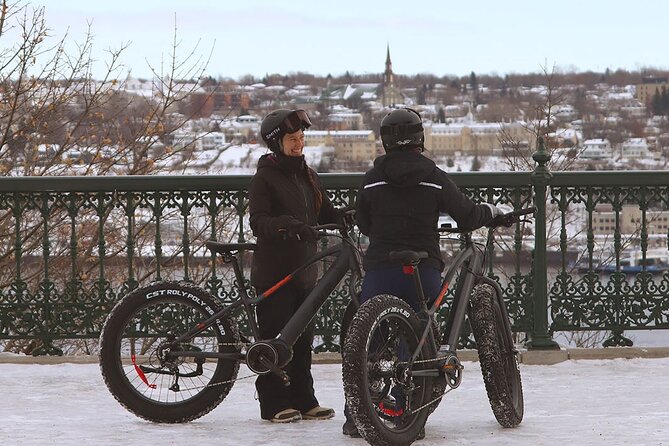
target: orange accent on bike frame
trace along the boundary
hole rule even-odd
[[[440,305],[448,289],[449,283],[447,282],[445,282],[436,300],[436,307],[437,309]]]
[[[284,278],[263,293],[263,295],[265,298],[269,296],[279,289],[281,287],[291,280],[293,276],[290,274]]]

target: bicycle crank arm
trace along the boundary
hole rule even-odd
[[[282,383],[286,387],[290,385],[290,378],[287,373],[262,354],[260,354],[258,358],[261,363],[267,367],[269,371],[277,376],[281,379]]]

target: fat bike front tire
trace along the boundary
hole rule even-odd
[[[428,409],[433,387],[433,376],[413,376],[411,372],[425,369],[434,366],[435,353],[427,344],[423,346],[412,370],[408,370],[408,360],[416,349],[422,333],[419,321],[410,306],[400,299],[390,295],[379,295],[361,305],[352,321],[347,334],[342,357],[343,381],[347,404],[360,434],[369,444],[389,446],[407,445],[416,440],[428,417]],[[400,403],[400,399],[405,399],[404,404]]]
[[[478,285],[474,289],[470,298],[470,323],[477,346],[480,365],[489,401],[495,417],[499,424],[506,428],[512,428],[517,426],[521,423],[524,413],[524,404],[521,377],[518,362],[517,353],[511,341],[511,335],[508,331],[498,297],[494,288],[488,285]]]
[[[170,350],[239,354],[240,339],[236,325],[231,319],[223,318],[202,332],[171,347],[166,347],[170,342],[222,309],[220,302],[205,290],[183,282],[159,282],[135,290],[120,300],[114,307],[107,318],[101,331],[99,357],[102,375],[109,390],[118,402],[128,410],[141,418],[158,423],[179,423],[191,421],[205,415],[219,405],[228,394],[237,376],[240,360],[215,358],[197,359],[188,356],[178,357],[169,354]]]

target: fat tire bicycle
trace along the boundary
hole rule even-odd
[[[350,273],[348,285],[351,299],[344,313],[341,330],[343,334],[357,307],[361,273],[359,249],[351,236],[353,225],[348,219],[344,223],[314,226],[318,231],[337,230],[319,234],[340,238],[339,242],[316,253],[297,269],[257,297],[249,297],[238,253],[255,250],[256,245],[252,243],[225,244],[212,241],[206,242],[207,247],[233,267],[239,299],[227,305],[206,290],[187,282],[157,282],[134,290],[124,297],[113,307],[102,328],[100,338],[99,362],[104,382],[117,401],[133,414],[153,422],[166,423],[188,422],[203,416],[219,405],[229,393],[237,377],[242,361],[255,374],[275,373],[287,386],[290,378],[283,369],[292,357],[292,346],[342,279]],[[275,339],[261,339],[253,308],[305,269],[327,257],[333,257],[332,263],[302,304]],[[253,340],[246,339],[240,333],[233,313],[241,309],[246,318]]]
[[[511,226],[524,216],[533,213],[536,208],[526,208],[498,216],[488,224],[488,236],[485,244],[472,241],[472,230],[442,227],[439,232],[460,235],[462,247],[452,260],[445,274],[439,294],[431,305],[427,305],[417,269],[421,259],[427,257],[426,252],[402,251],[390,253],[390,261],[402,262],[404,273],[412,275],[421,309],[417,313],[399,297],[388,295],[376,296],[361,305],[350,324],[343,348],[342,371],[346,400],[359,433],[369,443],[375,445],[407,445],[416,440],[424,426],[429,415],[436,408],[444,395],[461,384],[463,367],[457,356],[456,349],[467,317],[475,339],[487,395],[494,415],[501,426],[508,428],[515,427],[522,421],[524,410],[522,382],[510,323],[500,284],[485,275],[485,257],[494,241],[494,230],[500,226]],[[433,319],[457,273],[458,279],[443,338],[439,336]]]

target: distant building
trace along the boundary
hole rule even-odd
[[[531,149],[535,148],[535,138],[527,128],[519,122],[507,123],[482,123],[471,120],[465,122],[451,123],[424,123],[425,131],[425,147],[436,155],[452,155],[456,152],[462,152],[468,154],[491,155],[502,150],[505,142],[512,140],[521,147]]]
[[[651,101],[656,92],[662,93],[662,89],[669,91],[669,80],[665,77],[644,77],[641,84],[637,84],[636,89],[636,98],[643,104],[647,104]]]
[[[184,130],[178,130],[171,133],[173,147],[178,150],[183,149],[187,149],[193,151],[204,151],[219,148],[225,145],[226,141],[224,133],[220,132],[195,132]]]
[[[383,77],[383,85],[382,102],[385,107],[393,107],[404,102],[401,92],[395,82],[394,74],[392,69],[392,65],[388,44],[387,49],[387,55],[385,65],[385,69]]]
[[[630,159],[651,158],[653,154],[649,151],[649,147],[646,138],[629,138],[621,144],[620,154],[622,159]]]
[[[304,132],[306,147],[321,146],[329,146],[334,148],[334,155],[336,159],[352,161],[356,162],[373,160],[376,156],[376,139],[373,130],[353,130],[331,131],[308,130]]]
[[[583,142],[583,150],[580,152],[579,157],[585,159],[592,159],[594,160],[611,158],[613,154],[612,151],[612,147],[608,139],[588,139]]]
[[[337,111],[329,114],[327,120],[329,128],[333,130],[359,130],[363,128],[363,117],[361,113],[349,111]]]
[[[614,231],[618,228],[621,234],[632,234],[639,233],[642,226],[642,212],[637,205],[624,205],[617,214],[612,205],[607,204],[597,206],[592,215],[592,227],[594,235],[612,235]],[[669,226],[669,211],[657,210],[648,209],[645,214],[647,234],[651,235],[654,234],[666,236]]]
[[[324,102],[329,105],[332,104],[343,104],[358,101],[362,102],[375,101],[378,99],[378,91],[382,88],[380,84],[376,83],[357,83],[359,84],[336,85],[328,85],[322,92],[319,100]]]

